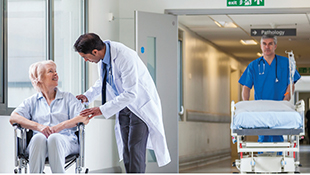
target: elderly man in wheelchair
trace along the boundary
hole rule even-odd
[[[12,113],[10,119],[10,123],[13,124],[17,123],[22,127],[28,129],[33,130],[33,135],[28,146],[27,147],[26,152],[29,156],[29,161],[30,173],[43,173],[44,168],[47,156],[52,173],[65,173],[65,157],[71,154],[79,153],[79,147],[78,138],[75,133],[77,124],[82,123],[86,124],[89,122],[89,118],[78,115],[84,108],[80,101],[77,100],[73,94],[66,92],[62,92],[57,88],[58,84],[58,75],[56,71],[56,64],[52,61],[43,61],[32,64],[29,69],[29,76],[34,87],[39,92],[24,100]]]

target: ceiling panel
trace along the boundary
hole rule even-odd
[[[297,64],[310,64],[310,49],[308,49],[310,45],[310,14],[303,13],[301,14],[259,14],[215,15],[193,15],[187,16],[183,15],[178,18],[180,23],[181,23],[202,37],[208,40],[224,51],[242,61],[248,62],[257,58],[257,52],[261,52],[259,44],[255,46],[245,46],[240,43],[240,39],[254,39],[259,42],[261,37],[251,37],[250,32],[251,28],[296,28],[297,32],[297,36],[292,36],[278,37],[278,46],[276,53],[280,55],[286,55],[285,51],[293,50]],[[219,28],[214,22],[213,20],[231,22],[235,22],[240,28]]]

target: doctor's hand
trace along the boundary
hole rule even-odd
[[[88,100],[86,96],[81,94],[82,95],[77,95],[76,97],[77,99],[82,101],[82,103],[87,102],[88,102]]]
[[[86,109],[82,111],[81,111],[80,115],[85,116],[90,116],[89,119],[91,119],[95,116],[102,115],[102,114],[99,107],[95,107],[93,108]]]

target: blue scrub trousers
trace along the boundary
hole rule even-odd
[[[274,136],[264,135],[259,135],[258,138],[258,142],[282,142],[284,141],[283,136],[278,135]]]
[[[278,135],[274,136],[264,135],[259,135],[258,138],[258,142],[282,142],[284,141],[283,136]],[[277,152],[277,155],[282,155],[282,152]],[[258,152],[258,154],[260,154],[263,152]]]

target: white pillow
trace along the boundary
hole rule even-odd
[[[264,112],[271,111],[276,112],[291,111],[295,111],[295,108],[293,104],[288,101],[283,101],[265,100],[255,100],[251,101],[242,101],[235,104],[236,109],[235,114],[236,115],[237,115],[242,112]]]

